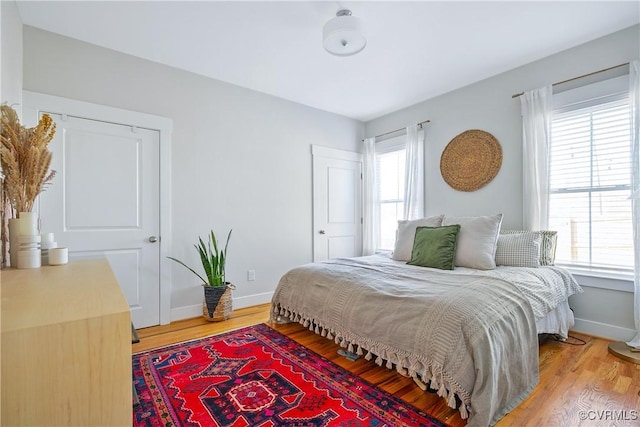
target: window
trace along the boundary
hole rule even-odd
[[[397,227],[397,221],[403,217],[405,185],[405,137],[400,137],[376,143],[376,166],[378,210],[378,217],[380,221],[380,240],[378,249],[387,250],[393,250],[395,243],[395,235]]]
[[[626,92],[610,93],[606,96],[600,96],[554,109],[551,126],[549,219],[549,228],[558,231],[557,262],[578,267],[624,271],[633,269],[632,213],[630,200],[631,172],[630,110]]]

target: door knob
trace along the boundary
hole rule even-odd
[[[154,243],[158,241],[158,237],[156,236],[150,236],[148,239],[149,242]]]
[[[325,234],[325,230],[319,230],[319,234],[323,234],[324,235]]]

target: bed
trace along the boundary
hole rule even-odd
[[[470,427],[492,425],[523,401],[538,382],[538,333],[551,333],[566,337],[574,319],[566,302],[568,297],[582,290],[567,270],[549,265],[530,267],[495,266],[491,269],[456,267],[451,270],[412,265],[384,254],[365,257],[337,259],[309,264],[292,269],[281,278],[272,300],[272,320],[279,322],[296,321],[352,352],[428,384],[467,420]]]

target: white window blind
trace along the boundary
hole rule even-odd
[[[629,270],[633,268],[632,215],[630,202],[631,172],[630,114],[628,99],[620,94],[576,104],[554,111],[551,130],[549,228],[558,231],[557,263],[596,269]]]
[[[380,225],[380,250],[393,250],[395,243],[395,235],[397,227],[397,220],[402,219],[404,208],[404,196],[406,151],[404,147],[404,136],[379,143],[376,147],[376,170]]]

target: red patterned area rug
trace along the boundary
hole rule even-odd
[[[260,324],[230,332],[134,355],[133,360],[134,383],[141,403],[134,408],[133,426],[227,426],[231,427],[254,426],[418,426],[441,427],[446,425],[365,381],[264,324]]]

